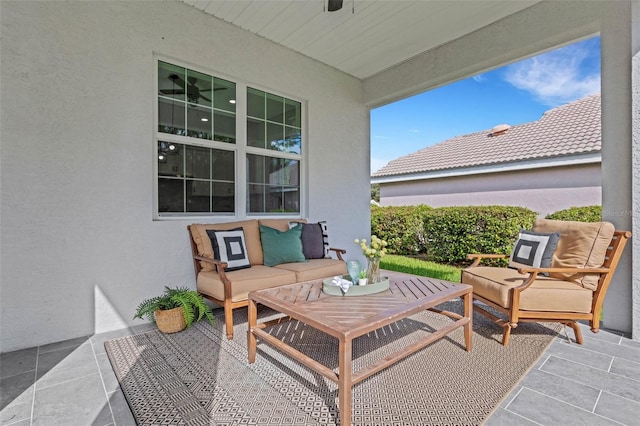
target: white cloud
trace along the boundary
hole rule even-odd
[[[472,77],[473,80],[479,83],[486,81],[486,79],[483,74],[479,74]]]
[[[593,59],[593,47],[589,48],[590,44],[581,44],[564,47],[523,61],[506,67],[504,77],[507,82],[520,89],[528,91],[536,97],[539,102],[551,106],[556,106],[591,94],[600,92],[600,74],[599,69],[594,70],[589,68],[586,63],[589,59]]]
[[[419,130],[417,129],[410,129],[409,132],[412,133],[419,133]]]

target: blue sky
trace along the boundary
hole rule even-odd
[[[496,125],[504,123],[514,125],[538,120],[544,112],[552,108],[600,91],[600,37],[595,37],[569,45],[445,86],[375,109],[371,111],[371,172],[376,171],[392,160],[456,136],[490,129]]]

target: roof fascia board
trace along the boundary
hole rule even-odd
[[[445,178],[473,175],[536,169],[598,163],[602,162],[601,152],[592,153],[560,157],[547,158],[514,162],[462,168],[458,168],[417,173],[388,176],[371,177],[371,183],[377,184]]]

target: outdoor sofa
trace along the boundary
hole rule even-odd
[[[347,274],[346,264],[341,256],[347,251],[329,247],[326,222],[309,223],[304,219],[295,220],[281,219],[250,219],[241,221],[205,224],[193,224],[188,226],[191,243],[198,292],[211,301],[224,307],[226,334],[229,339],[233,339],[233,309],[247,306],[248,293],[251,291]],[[331,259],[330,252],[337,257]]]

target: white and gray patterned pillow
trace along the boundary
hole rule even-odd
[[[243,227],[227,230],[206,230],[211,240],[215,259],[225,262],[229,265],[224,271],[232,271],[251,267],[247,252]]]
[[[301,237],[303,248],[303,252],[306,259],[330,258],[329,251],[328,234],[326,221],[321,221],[316,223],[302,223],[302,232]],[[295,226],[300,222],[289,222],[289,229]]]
[[[552,258],[557,246],[560,237],[560,233],[541,233],[521,230],[519,234],[519,237],[515,244],[510,256],[509,267],[517,269],[523,267],[546,268],[550,267],[552,262]]]

